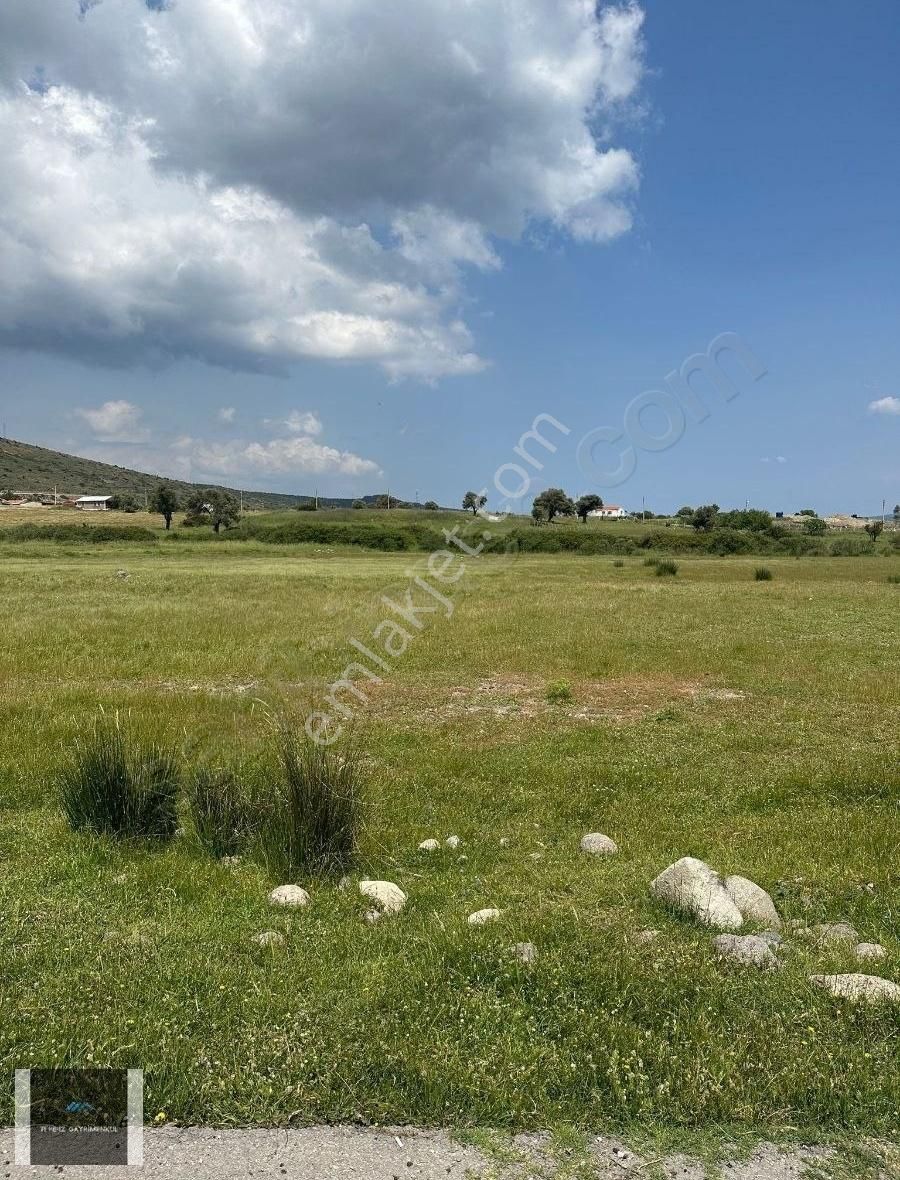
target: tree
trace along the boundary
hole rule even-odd
[[[720,526],[756,532],[765,532],[770,528],[773,522],[771,514],[766,510],[751,508],[733,510],[720,514],[716,523]]]
[[[473,515],[477,515],[479,510],[487,503],[487,497],[470,490],[466,492],[462,502],[462,506],[464,510],[471,509]]]
[[[824,520],[814,515],[807,518],[804,523],[804,531],[807,535],[816,536],[821,536],[825,534],[827,530],[827,524]]]
[[[810,508],[803,508],[798,511],[797,515],[809,517],[815,517],[818,515],[814,509]]]
[[[576,507],[573,501],[561,488],[549,488],[535,497],[534,506],[540,509],[546,516],[547,522],[551,522],[556,515],[571,516],[576,514]]]
[[[185,505],[187,512],[186,525],[211,524],[215,533],[218,534],[223,524],[226,529],[240,521],[240,507],[236,498],[224,489],[208,488],[198,490],[191,495]]]
[[[874,544],[884,529],[884,523],[880,520],[876,520],[868,523],[864,526],[866,532],[870,537]]]
[[[588,494],[580,497],[575,506],[576,513],[583,523],[586,523],[587,516],[592,512],[603,507],[603,503],[602,498],[595,494]]]
[[[900,503],[894,506],[893,512],[893,516],[895,521],[900,521]]]
[[[140,507],[139,502],[136,497],[129,493],[117,493],[112,496],[108,505],[109,509],[120,511],[127,513],[134,513],[138,511]]]
[[[429,500],[424,503],[424,509],[430,511],[435,511],[439,509],[438,503],[432,500]]]
[[[155,490],[149,497],[148,506],[149,511],[163,516],[166,530],[170,529],[173,515],[181,507],[180,498],[176,490],[170,485],[166,483],[160,483]]]
[[[694,513],[694,508],[690,506],[686,505],[678,509],[676,516],[681,518],[692,517]]]
[[[698,531],[709,531],[714,528],[718,520],[719,508],[718,504],[711,504],[698,507],[693,511],[690,521],[693,528]]]
[[[353,509],[366,509],[366,504],[362,499],[357,499],[353,501],[352,506]]]

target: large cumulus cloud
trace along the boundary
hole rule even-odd
[[[591,0],[338,0],[185,0],[166,4],[141,0],[4,0],[0,14],[0,340],[122,361],[188,354],[231,366],[280,367],[301,356],[375,362],[395,376],[433,377],[475,371],[482,365],[464,321],[466,270],[498,267],[498,239],[514,240],[537,222],[582,240],[601,242],[628,230],[637,166],[627,150],[597,144],[606,117],[633,96],[641,78],[641,12],[634,4],[597,11]]]

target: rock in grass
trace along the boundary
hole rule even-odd
[[[618,846],[611,838],[601,833],[589,833],[582,837],[580,844],[581,852],[598,855],[611,855],[618,852]]]
[[[635,946],[645,946],[650,944],[655,941],[660,935],[660,930],[653,928],[648,928],[637,932],[632,936],[631,940]]]
[[[850,973],[830,975],[813,975],[809,977],[813,984],[826,990],[834,997],[870,1003],[891,1002],[900,1004],[900,985],[879,977],[863,974]]]
[[[449,835],[444,842],[446,847],[452,850],[458,848],[461,842],[458,835]]]
[[[743,965],[753,966],[763,970],[768,970],[779,966],[778,962],[768,942],[758,936],[750,935],[721,934],[715,937],[713,942],[717,955]]]
[[[885,947],[880,944],[864,942],[857,945],[853,951],[857,959],[863,961],[879,961],[884,959],[888,955]]]
[[[421,842],[418,846],[418,850],[424,852],[429,852],[437,851],[440,847],[439,843],[436,839],[430,838]]]
[[[777,947],[783,944],[784,938],[778,931],[772,930],[767,930],[759,933],[758,937],[767,943],[770,947]]]
[[[845,922],[820,924],[810,927],[805,936],[809,938],[815,943],[823,946],[839,944],[859,944],[859,935],[853,927]]]
[[[467,921],[470,926],[481,926],[496,920],[500,917],[501,911],[496,908],[484,908],[469,915]]]
[[[369,911],[366,916],[366,920],[372,922],[378,921],[382,917],[399,913],[404,907],[407,901],[407,896],[394,882],[371,880],[364,880],[359,883],[360,893],[374,901],[379,908]]]
[[[537,958],[537,949],[534,943],[525,941],[515,944],[512,948],[512,952],[517,959],[524,964],[529,965],[535,962]]]
[[[743,925],[743,916],[725,889],[720,877],[707,863],[692,857],[683,857],[663,871],[651,884],[651,892],[657,899],[692,915],[705,925],[724,930],[737,930]]]
[[[283,945],[285,940],[283,935],[277,931],[265,931],[256,934],[252,937],[252,941],[261,947],[268,948]]]
[[[724,888],[740,912],[744,920],[762,923],[779,930],[783,924],[770,895],[753,881],[743,876],[733,875],[725,879]]]
[[[277,887],[270,892],[269,897],[270,904],[278,906],[296,908],[307,906],[310,902],[311,898],[306,890],[294,884],[286,884]]]

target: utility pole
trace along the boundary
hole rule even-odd
[[[390,491],[388,487],[387,492],[387,509],[390,510]]]
[[[642,523],[645,523],[645,497],[646,496],[642,495],[642,504],[641,515]]]
[[[315,505],[315,510],[318,511],[318,491],[316,487],[314,491]]]

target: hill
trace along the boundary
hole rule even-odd
[[[109,495],[128,492],[141,497],[153,491],[162,478],[186,495],[198,487],[222,486],[206,482],[198,484],[133,470],[48,449],[15,440],[0,438],[0,491],[28,492],[38,496],[53,496],[54,488],[59,495]],[[307,495],[252,491],[244,489],[243,500],[246,508],[290,508],[311,497]],[[320,498],[320,504],[338,507],[350,507],[354,501],[349,498]],[[365,502],[375,502],[378,497],[366,495]],[[225,488],[237,495],[237,489]]]

